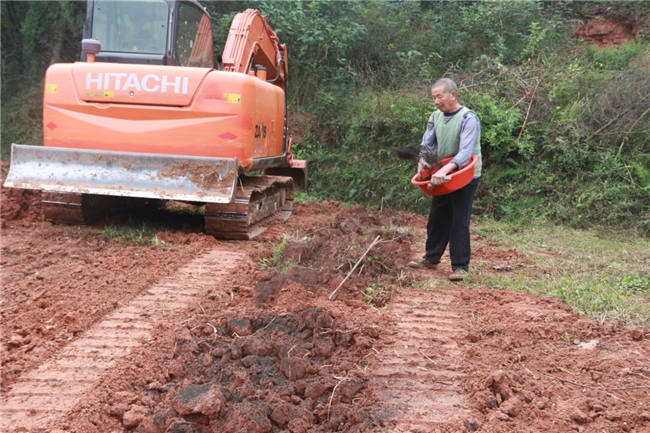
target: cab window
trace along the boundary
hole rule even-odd
[[[165,0],[129,1],[95,0],[93,14],[92,37],[100,41],[102,51],[115,52],[133,52],[149,54],[165,54],[169,8]]]

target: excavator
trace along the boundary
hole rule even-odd
[[[234,17],[222,54],[215,59],[211,17],[196,0],[158,0],[136,1],[88,0],[82,45],[81,62],[52,64],[45,74],[43,105],[43,146],[12,144],[11,166],[4,185],[8,187],[41,190],[45,217],[54,223],[88,224],[109,207],[119,203],[179,201],[203,206],[205,232],[226,239],[251,239],[263,232],[268,221],[277,218],[288,218],[292,211],[293,185],[305,187],[307,180],[307,162],[293,158],[289,133],[286,102],[288,70],[287,49],[258,10],[248,9]]]

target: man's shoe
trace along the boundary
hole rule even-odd
[[[468,271],[467,271],[463,269],[459,269],[454,271],[449,275],[449,280],[452,281],[463,281],[468,275]]]
[[[426,258],[424,256],[423,258],[417,261],[410,261],[408,264],[409,267],[414,268],[418,268],[435,269],[437,266],[437,264],[432,262]]]

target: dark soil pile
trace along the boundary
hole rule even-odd
[[[151,382],[147,388],[152,399],[159,399],[151,414],[143,417],[136,431],[149,432],[182,431],[235,433],[242,432],[259,433],[274,432],[367,431],[378,422],[367,409],[360,409],[354,404],[365,384],[365,378],[358,374],[336,379],[332,374],[341,361],[352,358],[352,354],[359,351],[354,330],[339,327],[331,315],[320,309],[311,308],[297,314],[289,313],[281,316],[259,313],[253,317],[239,317],[224,319],[223,323],[186,333],[182,340],[178,340],[174,358],[168,368],[168,381],[163,385]],[[132,407],[122,401],[115,401],[109,411],[130,425],[128,412]]]

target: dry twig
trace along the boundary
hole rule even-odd
[[[349,378],[345,377],[339,378],[335,376],[335,378],[339,380],[335,386],[334,387],[329,399],[327,411],[327,418],[329,422],[331,405],[336,390],[339,385],[346,380]]]
[[[329,299],[331,300],[335,299],[336,294],[338,290],[347,280],[357,267],[360,264],[372,247],[376,245],[380,238],[379,234],[366,250],[350,271],[346,276],[343,281],[339,284],[335,290],[329,295]]]

